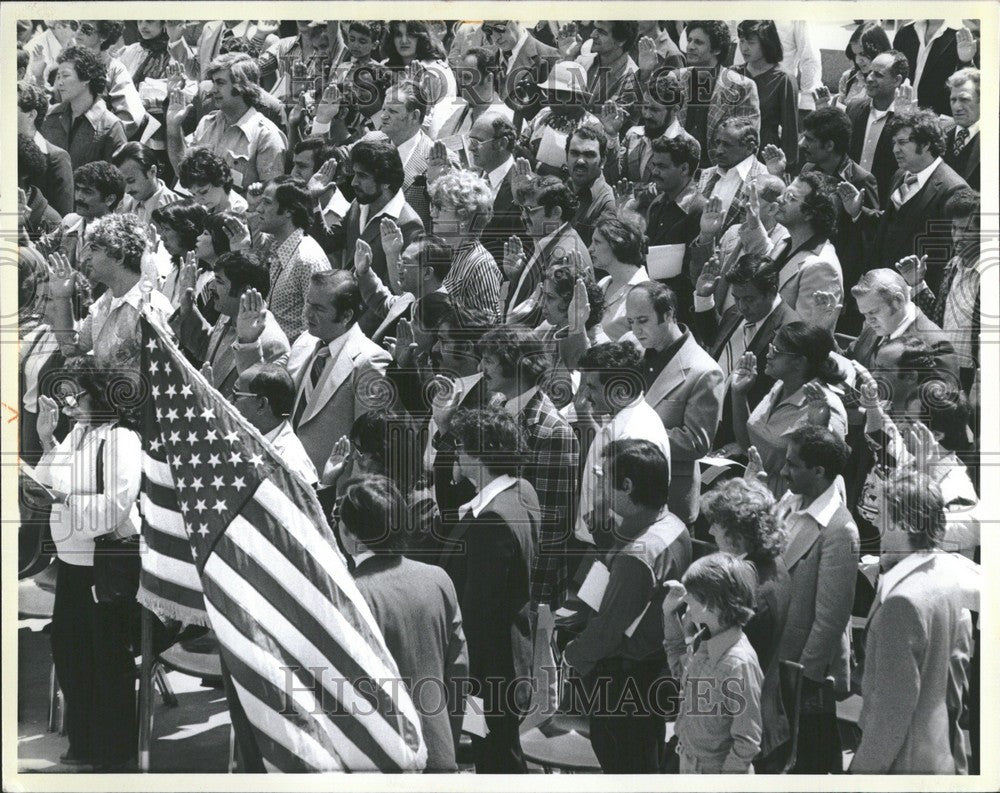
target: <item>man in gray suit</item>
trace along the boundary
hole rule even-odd
[[[939,551],[938,544],[946,532],[942,495],[937,483],[915,470],[908,470],[888,482],[879,518],[882,547],[880,563],[883,570],[867,624],[865,662],[862,686],[864,700],[859,721],[863,734],[850,769],[852,773],[967,774],[967,760],[963,733],[958,724],[963,693],[968,678],[972,633],[971,611],[979,612],[979,566],[959,556]]]
[[[803,426],[791,434],[783,472],[790,486],[776,508],[785,524],[789,538],[782,557],[791,577],[791,603],[778,651],[780,659],[800,663],[804,668],[802,703],[796,773],[828,773],[842,770],[842,758],[836,723],[835,697],[847,696],[850,685],[850,645],[849,624],[854,595],[859,549],[859,534],[836,481],[846,465],[849,450],[844,441],[824,427]],[[833,693],[823,686],[828,675],[834,679]]]

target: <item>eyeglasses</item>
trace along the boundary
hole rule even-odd
[[[776,356],[780,355],[792,356],[797,357],[802,354],[781,350],[776,347],[772,342],[768,346],[769,353]]]
[[[258,395],[251,392],[242,391],[234,389],[232,392],[232,396],[236,398],[245,397],[256,398]]]
[[[97,33],[97,30],[95,26],[88,24],[82,24],[78,27],[79,32],[85,35],[93,35]]]
[[[534,206],[522,206],[521,210],[523,214],[529,216],[539,210],[544,210],[544,206],[540,205]]]
[[[86,390],[81,390],[77,392],[55,394],[54,398],[60,405],[72,408],[77,407],[81,398],[86,395]]]

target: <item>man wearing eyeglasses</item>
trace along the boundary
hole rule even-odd
[[[499,49],[499,92],[504,101],[508,101],[520,82],[540,83],[546,80],[549,68],[561,57],[559,51],[555,48],[542,43],[532,36],[521,22],[513,21],[488,21],[483,23],[483,30],[489,40],[496,44]]]
[[[469,50],[455,67],[456,79],[460,98],[453,101],[454,111],[450,117],[446,118],[437,130],[431,129],[432,136],[440,140],[456,134],[469,134],[476,121],[485,114],[501,115],[509,120],[513,121],[513,111],[503,102],[497,89],[498,80],[496,54],[485,48],[478,47]]]

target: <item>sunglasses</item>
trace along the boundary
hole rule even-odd
[[[72,408],[77,407],[81,398],[86,395],[86,390],[81,390],[77,392],[55,394],[54,398],[57,403],[63,406]]]

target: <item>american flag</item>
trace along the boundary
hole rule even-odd
[[[264,438],[185,360],[174,343],[144,316],[142,320],[142,369],[147,393],[143,426],[144,600],[155,608],[178,600],[171,614],[202,613],[218,637],[222,654],[269,771],[415,771],[424,768],[427,754],[415,708],[370,611],[354,583],[313,490],[287,468]]]

